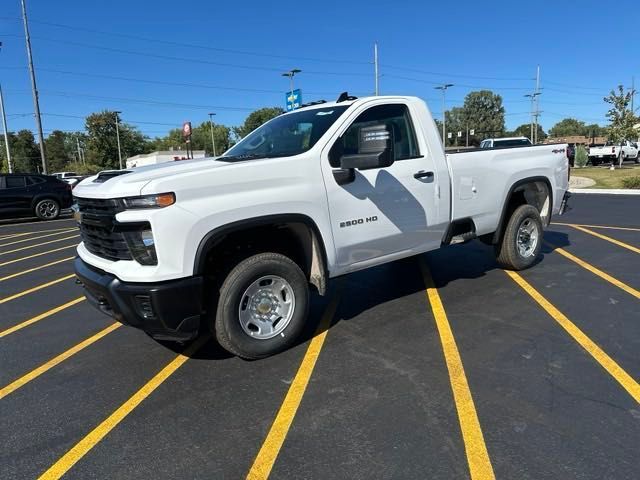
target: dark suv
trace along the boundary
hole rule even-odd
[[[55,177],[36,174],[0,174],[0,217],[16,217],[34,214],[42,220],[52,220],[58,217],[62,209],[69,208],[72,204],[71,186]]]

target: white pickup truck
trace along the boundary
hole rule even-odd
[[[608,142],[603,146],[598,146],[590,147],[588,156],[592,165],[595,166],[605,162],[621,162],[624,160],[634,160],[637,164],[639,160],[639,152],[636,144],[628,141],[624,141],[622,142]]]
[[[498,263],[508,269],[522,269],[531,266],[539,254],[544,229],[553,214],[560,213],[567,197],[568,167],[565,145],[546,145],[508,149],[481,150],[445,155],[436,126],[425,103],[416,97],[384,96],[357,99],[344,94],[336,102],[315,104],[276,117],[252,132],[221,157],[175,162],[118,172],[107,172],[84,180],[74,191],[81,236],[75,270],[89,300],[100,309],[123,323],[142,329],[157,339],[186,341],[209,331],[226,350],[246,358],[261,358],[291,347],[306,323],[311,285],[323,295],[331,278],[475,238],[494,245]]]

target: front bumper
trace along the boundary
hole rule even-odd
[[[133,283],[123,282],[113,275],[91,266],[78,257],[74,262],[74,269],[77,277],[84,287],[86,299],[100,311],[122,323],[143,330],[156,339],[184,341],[192,339],[198,335],[202,311],[202,277],[191,277],[175,280],[153,283]]]

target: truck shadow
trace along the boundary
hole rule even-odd
[[[357,318],[381,305],[426,291],[425,281],[420,268],[420,261],[425,260],[432,277],[436,288],[444,288],[451,282],[462,279],[478,279],[484,277],[489,271],[501,269],[495,261],[493,248],[478,241],[473,241],[466,244],[446,247],[421,256],[408,258],[340,277],[333,282],[333,288],[326,296],[312,295],[308,322],[305,330],[292,349],[309,341],[327,326],[321,327],[322,317],[330,302],[339,294],[340,299],[337,309],[327,328],[331,329],[339,323]],[[193,354],[191,358],[209,360],[221,360],[234,357],[212,340]],[[566,233],[547,231],[539,262],[544,262],[544,257],[555,249],[571,245]],[[184,347],[177,344],[165,345],[177,353],[182,353]]]

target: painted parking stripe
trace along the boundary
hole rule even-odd
[[[59,248],[53,249],[24,257],[0,263],[0,267],[8,265],[33,258],[34,258],[63,250],[73,248],[75,248],[79,245],[74,244],[72,245],[64,246]]]
[[[617,240],[613,238],[599,233],[589,229],[581,226],[573,225],[572,228],[578,230],[596,237],[632,251],[632,252],[640,254],[640,248],[635,247],[624,242]]]
[[[521,275],[515,272],[505,270],[505,273],[516,283],[534,300],[578,343],[591,355],[594,360],[612,376],[636,402],[640,403],[640,385],[625,371],[605,352],[561,312],[524,279]]]
[[[459,421],[466,453],[471,479],[476,480],[495,479],[493,469],[475,407],[473,399],[464,369],[461,357],[458,349],[443,305],[425,261],[421,257],[420,265],[427,288],[426,292],[436,324],[443,350]]]
[[[266,437],[247,475],[247,480],[259,480],[268,478],[291,426],[301,402],[320,354],[330,326],[335,314],[339,301],[339,294],[336,294],[326,309],[323,315],[317,331],[310,343],[294,378]]]
[[[32,237],[26,239],[22,239],[6,243],[0,244],[0,247],[4,247],[12,245],[31,241],[63,234],[71,232],[77,230],[74,228],[69,228],[71,229],[66,229],[59,232],[51,233],[49,234]]]
[[[4,387],[0,391],[0,400],[12,393],[57,365],[91,345],[110,333],[119,328],[122,324],[116,322],[92,336],[88,338],[50,360]]]
[[[74,257],[68,257],[58,260],[22,271],[9,275],[0,278],[0,282],[4,281],[26,274],[45,268],[68,261],[73,260]]]
[[[74,235],[66,237],[65,237],[58,239],[27,246],[11,250],[4,252],[0,252],[0,256],[25,250],[38,247],[41,246],[66,240],[79,237],[79,235]]]
[[[591,272],[604,280],[621,289],[640,300],[640,291],[630,286],[592,265],[570,253],[562,248],[556,246],[546,241],[544,243],[555,252],[574,262],[583,268]]]
[[[75,277],[75,274],[70,274],[60,278],[31,288],[20,292],[10,296],[6,297],[0,299],[0,304],[2,304],[29,294],[40,290]]]
[[[560,225],[565,226],[576,227],[576,226],[589,228],[606,229],[618,230],[627,231],[635,231],[640,232],[640,228],[627,227],[611,226],[597,225],[575,224],[568,223],[552,222],[553,225]]]
[[[0,338],[7,336],[28,326],[38,322],[85,300],[85,297],[80,297],[71,301],[47,311],[2,331],[0,331]]]
[[[37,235],[43,233],[57,232],[65,230],[68,230],[72,227],[65,227],[63,228],[53,229],[39,230],[28,232],[24,232],[0,235],[0,239],[4,240],[8,239],[15,238],[32,235]]]
[[[185,363],[209,338],[204,336],[199,338],[167,365],[124,403],[51,466],[38,478],[48,480],[59,479],[94,447],[130,413]]]
[[[64,218],[62,219],[42,221],[21,222],[13,223],[9,223],[1,225],[0,224],[0,228],[4,228],[17,227],[24,225],[35,224],[39,224],[44,225],[49,224],[55,222],[61,222],[65,221],[70,222],[74,221],[73,218]]]

